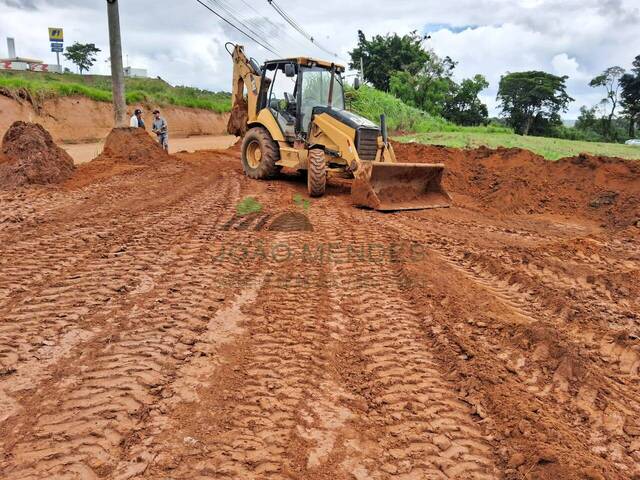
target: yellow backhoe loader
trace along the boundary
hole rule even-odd
[[[441,184],[444,168],[443,164],[409,163],[397,163],[393,148],[388,139],[384,115],[379,126],[360,116],[346,110],[342,76],[345,67],[333,63],[305,57],[268,61],[260,67],[254,60],[247,57],[242,46],[228,43],[226,47],[233,59],[233,106],[228,128],[230,134],[242,137],[242,164],[247,177],[258,179],[273,178],[283,166],[307,172],[307,182],[309,195],[316,197],[324,194],[328,177],[352,178],[351,196],[356,205],[384,211],[450,207],[451,199]]]

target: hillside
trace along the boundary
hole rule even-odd
[[[56,74],[49,73],[0,71],[0,94],[7,96],[16,96],[25,97],[37,104],[47,99],[70,96],[82,96],[98,102],[111,102],[112,98],[111,89],[111,77],[98,75]],[[128,104],[143,103],[153,103],[161,106],[170,105],[209,110],[219,113],[230,112],[231,105],[230,94],[225,92],[212,92],[191,87],[173,86],[161,79],[141,78],[126,78],[126,99]]]
[[[530,150],[550,160],[585,153],[640,160],[640,148],[618,144],[575,141],[541,137],[526,137],[514,134],[511,129],[494,125],[474,127],[462,127],[407,105],[394,96],[364,85],[359,91],[348,87],[346,94],[347,108],[377,123],[382,113],[386,114],[390,132],[401,142],[415,142],[463,148],[472,148],[480,146],[494,147],[516,147]],[[65,98],[83,97],[103,105],[96,107],[106,119],[105,126],[98,134],[87,132],[81,135],[75,135],[77,126],[71,126],[64,132],[58,132],[59,125],[49,125],[56,140],[76,142],[99,138],[110,122],[107,103],[111,101],[111,80],[109,76],[67,74],[61,75],[30,72],[14,72],[0,71],[0,97],[18,100],[21,104],[30,103],[37,113],[45,104],[58,101],[56,108],[60,108],[60,101]],[[183,123],[182,118],[197,116],[191,109],[196,109],[219,113],[229,112],[231,107],[230,93],[224,92],[212,92],[191,87],[173,86],[161,79],[127,78],[127,104],[134,105],[186,108],[172,113],[172,117]],[[178,129],[178,135],[185,135],[223,133],[224,129],[216,122],[216,129],[206,127],[207,120],[198,120],[195,127],[190,124]],[[0,132],[6,129],[9,118],[0,121]],[[30,113],[21,112],[18,119],[30,119]]]
[[[0,75],[0,138],[14,121],[38,122],[49,131],[56,142],[67,143],[93,143],[104,139],[112,128],[114,115],[111,100],[111,86],[110,77],[89,75],[85,76],[70,74],[61,75],[26,72],[10,72],[2,71]],[[227,112],[230,107],[230,94],[209,92],[187,87],[174,87],[160,79],[127,79],[129,114],[138,105],[147,112],[147,119],[151,118],[149,112],[156,108],[161,108],[163,115],[169,123],[172,138],[201,135],[222,135],[226,133]]]

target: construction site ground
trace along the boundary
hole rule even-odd
[[[243,176],[237,148],[131,160],[105,158],[78,167],[71,178],[58,186],[31,186],[0,191],[0,477],[4,479],[378,479],[640,479],[640,256],[637,171],[628,163],[587,159],[559,162],[545,191],[515,151],[480,151],[475,162],[461,168],[466,153],[432,147],[397,146],[399,158],[413,161],[449,155],[446,185],[455,200],[453,208],[386,214],[352,207],[346,182],[332,181],[324,198],[308,200],[304,176],[291,171],[272,181],[254,181]],[[594,194],[582,179],[607,167],[610,190]],[[496,174],[498,159],[514,169]]]

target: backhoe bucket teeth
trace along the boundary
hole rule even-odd
[[[444,168],[444,164],[392,163],[372,162],[363,169],[353,182],[351,193],[353,201],[356,205],[382,211],[412,210],[451,207],[451,198],[441,185]]]

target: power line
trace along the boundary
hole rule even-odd
[[[254,37],[237,26],[223,16],[217,12],[210,6],[206,4],[200,0],[195,0],[200,4],[208,10],[226,23],[230,26],[256,43],[272,53],[277,56],[279,55],[278,53],[255,38]]]
[[[223,10],[229,15],[232,20],[241,25],[255,36],[261,39],[270,49],[273,52],[277,55],[280,53],[275,53],[278,49],[271,44],[268,40],[264,39],[270,36],[263,31],[258,28],[259,32],[253,29],[252,26],[248,25],[249,21],[238,18],[240,15],[229,5],[225,2],[218,0],[208,0],[211,5],[212,2],[217,6]]]
[[[308,33],[290,16],[273,0],[267,0],[268,2],[285,21],[293,28],[299,33],[321,50],[330,55],[340,59],[337,53],[331,51],[323,46],[317,42],[313,36]]]
[[[257,10],[256,7],[250,4],[245,0],[240,0],[246,7],[254,12],[257,16],[256,18],[262,19],[272,27],[276,31],[280,34],[281,33],[288,38],[289,42],[297,47],[299,46],[302,49],[304,49],[296,39],[287,31],[286,26],[283,29],[281,24],[277,24],[273,22],[263,13]]]

